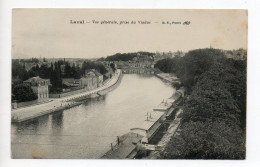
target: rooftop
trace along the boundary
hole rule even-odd
[[[97,76],[100,77],[98,76],[102,76],[102,74],[100,74],[97,70],[93,69],[87,69],[86,71],[85,69],[85,74],[93,73]]]
[[[29,80],[23,81],[27,83],[32,83],[44,81],[48,81],[48,79],[43,79],[38,76],[37,77],[33,77],[28,79]]]
[[[144,121],[140,126],[139,126],[135,128],[130,129],[132,130],[137,129],[145,130],[148,130],[153,126],[155,122],[159,120],[164,113],[163,112],[153,111],[151,112],[149,112],[148,115],[148,121],[147,118],[147,114]],[[151,114],[151,118],[150,116]]]
[[[156,111],[165,111],[169,109],[172,105],[172,103],[167,101],[164,101],[159,104],[160,105],[155,106],[153,110]]]
[[[177,100],[181,97],[181,93],[178,89],[178,91],[176,91],[176,93],[167,100],[171,101],[169,100],[173,101],[172,100],[174,101]]]
[[[109,150],[106,154],[101,157],[101,159],[123,159],[128,158],[135,149],[136,148],[136,144],[133,144],[140,142],[143,137],[144,136],[139,135],[135,133],[130,132],[122,136],[120,136],[120,144],[114,147],[114,150]]]

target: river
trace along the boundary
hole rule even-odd
[[[137,126],[145,121],[146,117],[146,113],[150,111],[164,99],[169,98],[174,92],[176,90],[153,75],[147,74],[124,74],[120,85],[114,90],[103,96],[101,96],[95,99],[92,99],[81,105],[73,108],[40,117],[31,121],[11,125],[11,149],[13,158],[46,158],[79,159],[86,159],[99,158],[110,149],[110,143],[116,142],[117,136],[130,132],[130,129]]]

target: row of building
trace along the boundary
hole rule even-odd
[[[111,64],[111,63],[115,65],[115,68],[122,69],[123,73],[146,73],[147,71],[149,72],[151,71],[147,69],[152,69],[154,65],[154,60],[153,56],[144,55],[138,54],[138,56],[133,58],[132,60],[126,61],[107,61],[101,62],[106,65],[107,64]]]
[[[58,60],[63,60],[61,59],[56,58],[51,59],[47,59],[43,58],[44,59],[39,59],[37,63],[37,61],[23,60],[19,60],[19,63],[25,67],[26,71],[28,71],[34,67],[38,66],[39,67],[43,66],[44,65],[48,67],[49,68],[50,68],[52,63],[54,66],[54,63],[60,61]],[[66,63],[67,61],[71,67],[73,66],[77,67],[82,68],[83,64],[83,63],[85,59],[74,59],[70,58],[72,59],[66,59]],[[61,65],[61,70],[63,73],[65,69],[65,65]],[[65,59],[64,60],[65,62]]]
[[[64,78],[62,79],[62,83],[68,87],[75,87],[79,89],[92,90],[102,86],[104,81],[104,76],[94,69],[90,69],[92,70],[85,70],[85,74],[79,79],[69,78]],[[43,79],[38,76],[37,77],[33,77],[28,79],[29,80],[24,81],[24,83],[30,85],[30,86],[35,94],[37,95],[38,99],[38,101],[43,101],[49,98],[49,87],[51,84],[49,79]],[[113,75],[113,74],[110,70],[106,75],[107,78],[111,78]]]
[[[167,58],[171,58],[177,55],[179,56],[183,56],[185,54],[184,53],[179,51],[175,52],[159,52],[157,51],[155,55],[151,56],[146,55],[138,54],[138,56],[133,58],[131,61],[116,61],[116,63],[119,67],[124,68],[130,67],[131,68],[149,68],[159,60]],[[32,68],[37,66],[40,67],[44,65],[46,65],[48,68],[52,66],[50,65],[53,64],[56,62],[63,59],[57,58],[39,58],[38,61],[28,60],[19,60],[20,64],[24,65],[26,70],[28,71]],[[67,57],[66,62],[68,62],[71,67],[73,66],[77,67],[82,68],[84,60],[86,59],[74,58],[68,58]],[[65,65],[61,65],[61,70],[63,74],[65,70]],[[108,63],[105,61],[101,63]],[[64,61],[65,63],[65,58]]]
[[[245,49],[239,48],[241,49],[233,50],[225,50],[224,53],[227,58],[231,58],[237,60],[246,60],[247,58],[247,50]]]

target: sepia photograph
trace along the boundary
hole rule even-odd
[[[154,159],[195,160],[245,160],[247,153],[246,133],[247,129],[247,68],[248,34],[248,10],[242,9],[107,9],[73,8],[12,8],[11,65],[11,104],[10,129],[11,159],[136,159],[149,160]]]

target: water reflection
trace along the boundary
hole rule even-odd
[[[117,137],[130,131],[131,128],[143,123],[146,113],[152,110],[155,105],[160,103],[162,99],[170,97],[175,90],[170,86],[164,83],[157,78],[149,74],[124,74],[120,86],[113,91],[103,96],[90,100],[79,106],[66,110],[52,114],[43,116],[31,121],[18,124],[12,124],[12,156],[15,158],[31,158],[35,156],[43,158],[98,158],[103,155],[106,151],[110,149],[110,143],[115,142]]]
[[[61,134],[63,122],[63,112],[61,111],[56,113],[55,113],[49,117],[53,118],[52,119],[51,123],[52,127],[52,134],[56,134],[57,135]]]

